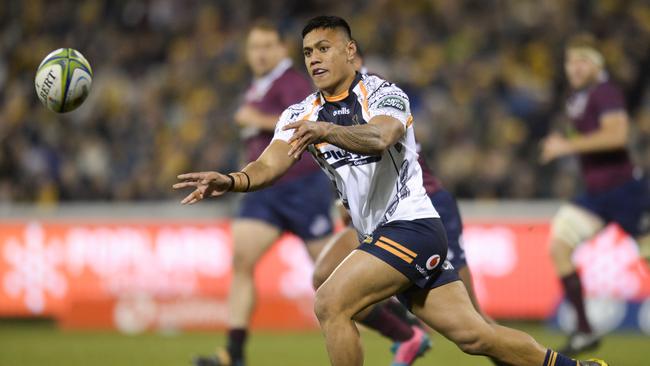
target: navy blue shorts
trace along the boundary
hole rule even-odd
[[[410,309],[410,298],[413,291],[418,291],[422,289],[432,289],[454,281],[459,280],[458,274],[452,265],[446,260],[447,254],[447,240],[444,227],[440,219],[436,218],[428,218],[409,221],[394,221],[386,223],[375,230],[372,235],[367,237],[358,248],[373,255],[390,265],[408,278],[413,284],[410,288],[397,295],[398,299]]]
[[[629,235],[636,237],[650,232],[650,179],[646,178],[634,178],[619,186],[603,192],[595,193],[585,193],[575,198],[573,202],[577,205],[590,211],[595,214],[608,223],[614,222],[621,226]]]
[[[447,235],[448,247],[447,260],[454,266],[456,270],[459,270],[467,265],[465,253],[462,244],[462,235],[463,225],[458,206],[453,196],[447,190],[439,190],[429,195],[431,201],[437,211],[440,215]]]
[[[333,229],[333,224],[331,216],[331,209],[334,196],[333,189],[330,181],[321,170],[317,172],[269,187],[262,190],[246,194],[243,199],[238,217],[243,218],[260,220],[276,227],[284,231],[288,231],[298,236],[304,241],[321,238],[332,233]]]

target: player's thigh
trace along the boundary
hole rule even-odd
[[[413,292],[410,298],[411,311],[428,325],[447,338],[458,344],[472,343],[485,336],[491,334],[491,327],[476,310],[472,304],[465,287],[461,281],[455,281],[432,289]]]
[[[348,227],[340,232],[333,235],[322,249],[315,262],[315,267],[313,277],[314,287],[317,288],[328,278],[335,269],[359,244],[357,236],[357,232],[352,228]]]
[[[552,247],[564,246],[572,249],[597,234],[605,225],[605,221],[593,212],[586,208],[572,203],[568,203],[561,206],[553,218],[551,224],[551,229],[552,249],[559,249]]]
[[[331,234],[321,238],[311,239],[305,241],[307,251],[310,257],[314,263],[318,259],[325,249],[333,239],[337,237],[337,234]]]
[[[408,278],[390,265],[370,253],[358,250],[354,250],[333,272],[325,282],[317,291],[315,308],[316,314],[321,321],[335,315],[342,315],[350,318],[368,306],[378,302],[406,289],[411,285]]]
[[[273,244],[278,239],[281,234],[281,229],[262,220],[245,218],[234,219],[231,228],[233,240],[233,265],[236,269],[250,269],[259,259]]]

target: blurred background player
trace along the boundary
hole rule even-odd
[[[199,366],[220,365],[244,366],[244,352],[249,324],[256,302],[255,294],[254,271],[258,260],[286,230],[298,236],[306,243],[308,252],[312,258],[316,257],[333,228],[330,213],[333,197],[329,180],[321,171],[310,156],[301,158],[275,185],[264,190],[246,195],[242,201],[239,214],[232,224],[233,246],[233,275],[228,299],[230,327],[226,349],[219,349],[215,356],[195,358],[194,363]],[[246,39],[246,58],[255,78],[246,93],[244,102],[235,115],[235,121],[241,128],[246,150],[246,161],[254,161],[270,143],[276,123],[283,110],[307,96],[313,90],[310,81],[293,67],[279,29],[270,21],[260,20],[252,26]]]
[[[448,243],[447,258],[457,271],[467,290],[471,300],[475,307],[487,321],[493,322],[480,309],[472,284],[471,274],[468,267],[464,250],[462,246],[462,233],[463,227],[462,220],[458,206],[452,194],[443,188],[441,183],[428,166],[421,154],[418,159],[422,172],[424,187],[432,203],[440,215],[447,235]],[[318,289],[346,256],[359,246],[358,234],[354,228],[350,226],[350,217],[346,209],[341,202],[337,200],[337,205],[344,223],[347,227],[330,240],[321,253],[316,261],[313,279],[314,288]],[[395,338],[392,350],[395,354],[393,365],[409,365],[418,357],[423,354],[430,341],[421,328],[416,326],[421,324],[417,322],[412,331],[417,335],[405,342]],[[357,315],[356,320],[385,334],[380,322],[384,308],[389,309],[403,318],[409,314],[402,304],[392,299],[376,305]],[[357,45],[357,53],[352,62],[356,70],[363,74],[368,74],[368,69],[364,66],[363,55],[359,43],[355,41]]]
[[[552,220],[551,233],[551,254],[567,299],[575,309],[577,317],[577,326],[561,353],[574,354],[595,348],[599,343],[599,336],[590,325],[586,312],[581,281],[572,260],[572,253],[577,246],[593,237],[610,222],[616,223],[632,236],[637,238],[644,256],[648,259],[648,244],[650,229],[650,198],[647,179],[633,165],[626,147],[629,133],[629,120],[621,90],[610,81],[604,66],[604,59],[597,47],[594,36],[583,34],[571,38],[566,49],[565,72],[573,92],[566,104],[567,113],[572,121],[572,129],[566,138],[556,132],[543,139],[541,161],[546,163],[564,156],[575,155],[579,157],[586,191],[562,206]]]

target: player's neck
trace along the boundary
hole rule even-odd
[[[354,70],[350,75],[348,75],[344,78],[337,84],[331,88],[326,89],[322,89],[321,92],[325,98],[334,98],[341,95],[347,93],[351,86],[354,80],[356,75],[356,73]]]

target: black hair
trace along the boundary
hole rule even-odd
[[[342,18],[335,16],[318,16],[309,20],[305,26],[302,31],[302,37],[304,38],[307,34],[316,29],[326,28],[327,29],[342,29],[350,40],[353,39],[352,36],[350,27],[346,21]]]

